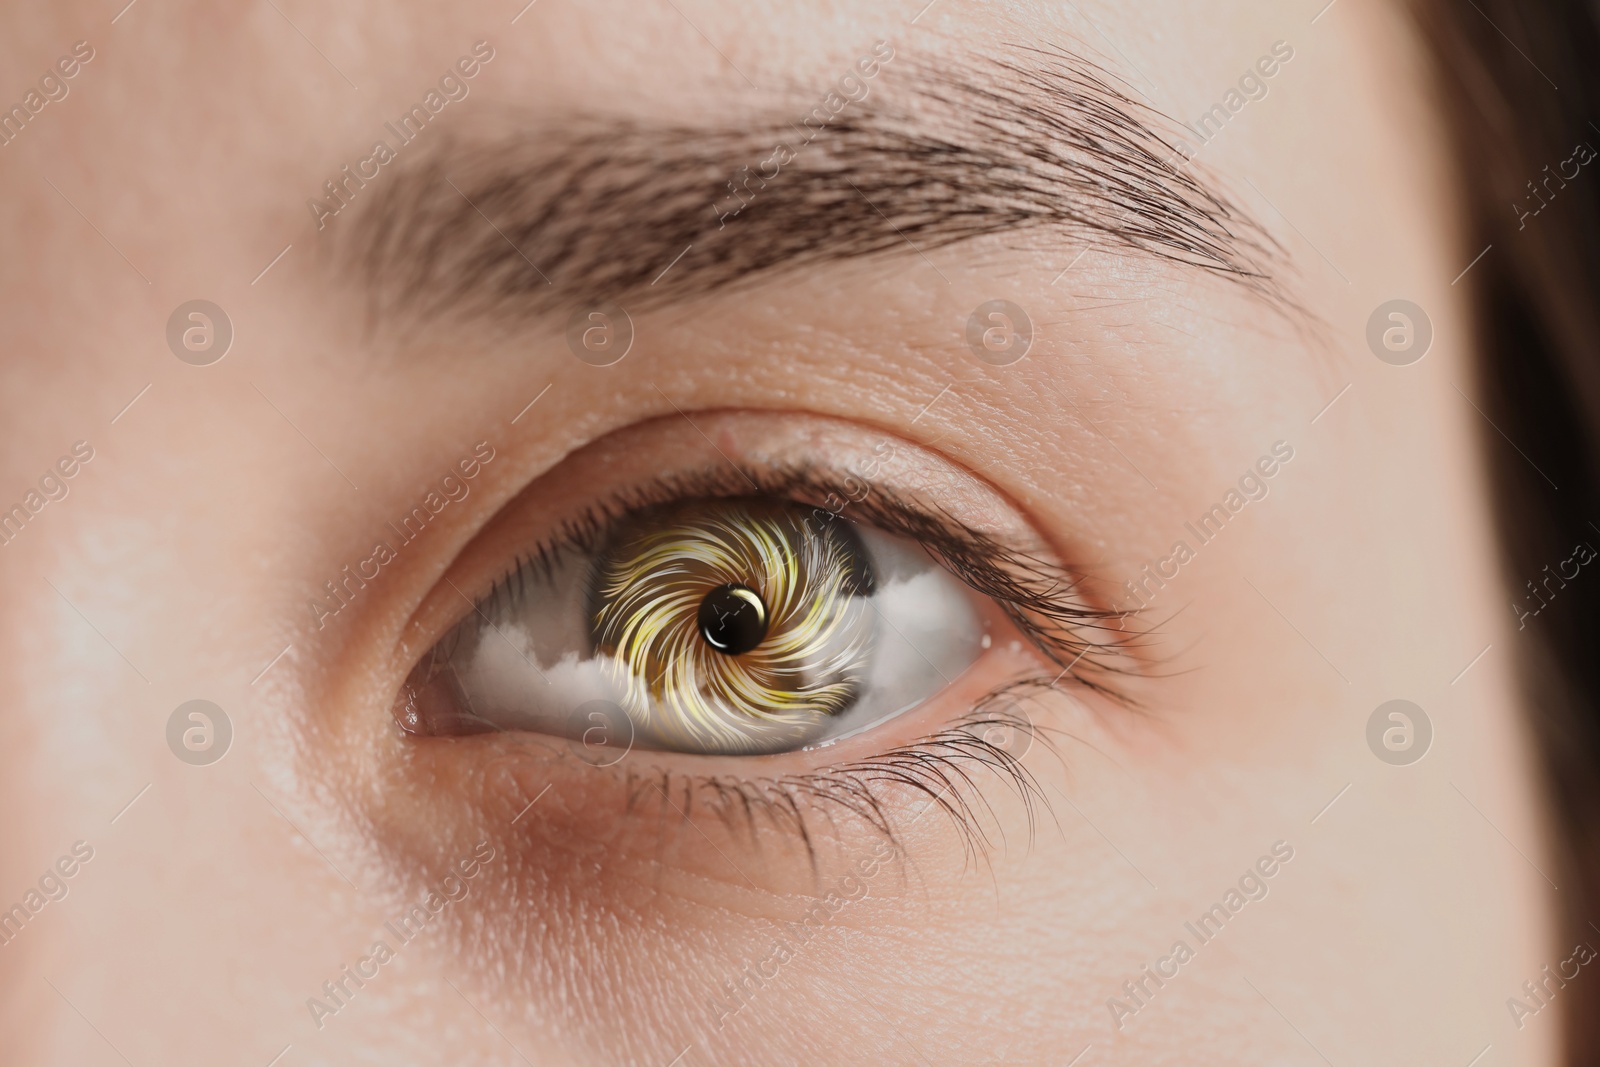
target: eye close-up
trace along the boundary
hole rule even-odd
[[[1020,692],[1134,671],[1132,620],[1093,601],[1090,576],[1072,567],[991,485],[916,444],[835,420],[756,413],[718,412],[656,420],[619,431],[566,458],[490,517],[419,611],[403,645],[413,648],[443,630],[407,672],[394,702],[394,721],[411,741],[505,733],[509,746],[535,738],[564,739],[594,764],[617,765],[636,752],[699,756],[706,773],[771,774],[885,753],[924,735],[967,728],[975,747],[986,743],[974,722],[1021,716],[990,732],[1018,750],[1033,742]],[[773,765],[759,758],[784,754],[799,759]],[[724,442],[708,448],[707,430]],[[454,610],[430,613],[434,601]]]
[[[816,745],[865,729],[926,699],[944,679],[960,674],[978,654],[983,629],[961,586],[916,547],[804,505],[732,497],[653,508],[628,516],[592,556],[545,548],[498,583],[495,592],[434,649],[407,684],[405,722],[421,734],[447,733],[454,722],[462,729],[531,729],[579,739],[592,728],[595,709],[621,708],[633,742],[645,747],[704,754],[759,754]]]
[[[1600,175],[1600,5],[1569,0],[880,0],[851,4],[710,0],[0,0],[0,675],[6,679],[0,785],[0,1067],[347,1067],[1194,1067],[1600,1067]]]

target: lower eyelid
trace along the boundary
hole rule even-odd
[[[624,870],[659,863],[668,855],[673,868],[715,879],[729,874],[728,857],[740,862],[759,838],[762,878],[786,886],[794,871],[815,862],[814,849],[861,845],[873,838],[894,839],[899,830],[922,821],[921,832],[952,825],[968,849],[988,838],[980,814],[994,788],[1039,801],[1025,767],[1013,766],[1007,752],[1039,746],[1032,758],[1049,758],[1048,731],[1034,725],[1052,689],[1035,656],[1006,642],[989,653],[987,669],[954,692],[909,715],[890,739],[863,737],[824,749],[773,757],[700,757],[587,748],[581,741],[518,733],[413,741],[412,770],[445,783],[459,782],[485,825],[503,827],[508,848],[594,858],[602,854]],[[947,818],[917,820],[930,804]]]

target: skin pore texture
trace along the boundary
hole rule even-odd
[[[144,1],[125,10],[73,2],[0,13],[3,100],[85,39],[96,54],[0,153],[4,373],[0,497],[9,507],[80,440],[94,456],[0,551],[0,670],[9,681],[0,908],[20,901],[81,840],[94,854],[0,951],[0,1029],[10,1063],[551,1064],[1376,1064],[1554,1063],[1561,998],[1520,1021],[1506,1003],[1572,951],[1553,942],[1549,842],[1509,673],[1517,635],[1497,584],[1481,450],[1502,445],[1468,398],[1467,337],[1449,174],[1419,52],[1397,12],[1371,0],[1302,4],[727,5],[716,0],[342,5]],[[975,591],[992,647],[925,705],[828,748],[754,758],[631,751],[610,767],[567,738],[404,736],[392,710],[409,671],[536,542],[603,495],[694,472],[855,471],[884,456],[842,513],[876,523],[878,502],[910,498],[1072,577],[1092,647],[1049,646]],[[1014,73],[1050,66],[1117,86],[1156,165],[1117,173],[1179,186],[1191,209],[1182,241],[1136,241],[1106,218],[1119,205],[1165,203],[1140,184],[1043,200],[1051,217],[1008,227],[929,222],[905,191],[946,189],[881,173],[891,145],[1001,142],[1030,159],[1025,126],[982,127],[936,76],[958,70],[1048,110],[1064,100]],[[732,218],[728,182],[773,151],[729,132],[792,130],[884,41],[868,91]],[[335,215],[308,210],[408,109],[469,55],[476,73]],[[915,743],[959,731],[1005,685],[1033,729],[1021,755],[936,764]],[[633,347],[608,368],[574,358],[566,319],[588,299],[615,299],[632,313]],[[174,308],[196,298],[218,303],[235,330],[228,355],[207,367],[175,360],[164,331]],[[1364,334],[1374,307],[1400,297],[1428,310],[1432,349],[1404,368],[1375,359]],[[175,707],[197,698],[224,708],[235,735],[224,759],[203,767],[176,760],[165,733]],[[964,335],[974,307],[1000,298],[1027,310],[1035,337],[1020,363],[981,362]],[[1425,708],[1434,734],[1425,759],[1394,767],[1368,749],[1367,719],[1392,698]],[[760,197],[846,225],[771,257]],[[1177,124],[1211,112],[1266,55],[1277,69],[1205,144]],[[393,527],[472,456],[478,470],[403,545]],[[378,540],[395,551],[341,603],[326,593]],[[567,255],[512,220],[541,195]],[[1251,495],[1204,544],[1189,528],[1232,491]],[[703,172],[703,235],[671,211]],[[1168,575],[1137,612],[1126,588],[1149,566]],[[407,939],[390,926],[431,893],[437,906]],[[497,188],[493,161],[545,175]],[[1189,928],[1232,893],[1220,933]],[[593,162],[582,175],[548,168],[549,152]],[[411,243],[387,260],[379,236],[404,232]]]

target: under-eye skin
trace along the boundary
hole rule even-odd
[[[756,469],[722,463],[639,485],[593,503],[520,555],[465,616],[414,666],[395,703],[399,726],[416,740],[483,733],[566,739],[564,748],[589,750],[591,764],[604,766],[640,749],[682,753],[707,761],[694,775],[642,767],[637,757],[621,769],[630,804],[701,792],[752,819],[761,812],[806,834],[801,807],[830,801],[890,831],[881,802],[886,790],[901,786],[935,799],[972,841],[982,838],[972,805],[979,770],[998,771],[1029,803],[1040,798],[1013,750],[1038,728],[1018,707],[1029,698],[1072,683],[1105,692],[1122,665],[1125,622],[1085,601],[1080,579],[1067,567],[972,529],[936,506],[818,468]],[[987,691],[964,685],[963,707],[917,737],[832,766],[767,772],[751,757],[818,750],[855,738],[854,754],[883,726],[940,695],[986,655],[999,637],[1014,651],[1025,640],[1046,662]]]

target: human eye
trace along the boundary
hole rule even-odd
[[[582,528],[587,534],[538,545],[424,658],[406,684],[401,720],[411,731],[429,734],[514,729],[698,754],[763,754],[821,745],[873,727],[922,702],[975,661],[987,628],[965,587],[915,541],[776,493],[718,498],[681,496],[681,487],[655,486],[652,491],[668,499],[611,516],[603,503]]]
[[[1078,575],[980,480],[905,442],[807,417],[711,416],[702,429],[721,429],[716,449],[669,422],[633,428],[581,450],[519,494],[463,554],[459,581],[447,575],[440,594],[453,611],[433,613],[431,644],[414,661],[393,705],[396,722],[413,743],[492,736],[536,741],[595,766],[610,766],[629,756],[690,757],[700,773],[777,774],[763,759],[788,759],[784,771],[917,755],[926,769],[971,758],[1010,770],[1020,731],[1033,731],[1022,696],[1075,683],[1105,691],[1119,670],[1116,616],[1096,606]]]

